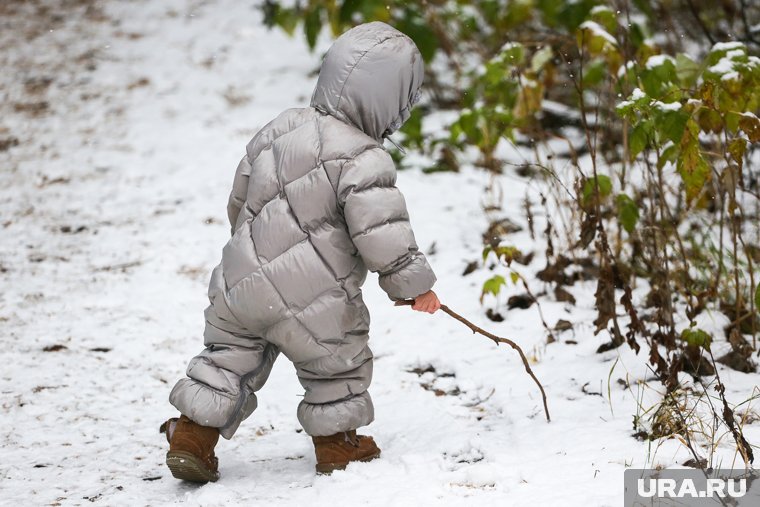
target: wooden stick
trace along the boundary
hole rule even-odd
[[[455,312],[445,305],[442,304],[440,309],[448,315],[464,324],[473,331],[473,334],[478,333],[490,339],[495,342],[497,346],[501,343],[505,343],[518,352],[521,358],[526,371],[534,381],[538,387],[541,393],[544,409],[547,421],[551,421],[547,403],[546,395],[543,387],[535,375],[530,366],[528,360],[523,351],[515,342],[509,339],[497,336],[481,328]],[[415,300],[403,300],[396,302],[396,306],[412,306]]]

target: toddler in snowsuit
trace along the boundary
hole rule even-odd
[[[257,406],[256,392],[263,386],[280,351],[294,364],[305,393],[296,413],[306,433],[314,438],[318,472],[329,472],[356,460],[368,461],[381,453],[370,436],[357,436],[355,430],[373,421],[373,406],[368,390],[372,374],[372,354],[367,344],[370,319],[360,291],[368,269],[379,274],[379,284],[392,300],[415,299],[415,309],[432,313],[441,306],[431,288],[437,279],[415,241],[403,196],[395,186],[396,172],[392,159],[382,146],[384,138],[402,126],[418,97],[423,77],[423,60],[410,38],[384,23],[374,22],[355,27],[336,40],[324,58],[310,108],[288,109],[254,135],[237,169],[227,211],[233,234],[211,276],[204,340],[206,348],[189,363],[186,374],[172,389],[169,401],[183,414],[179,419],[171,419],[162,426],[171,445],[166,461],[175,477],[200,482],[217,480],[217,464],[213,450],[219,435],[229,439]]]

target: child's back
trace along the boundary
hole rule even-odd
[[[336,41],[324,60],[310,108],[287,110],[265,127],[251,140],[237,170],[228,209],[233,234],[211,279],[204,340],[207,348],[190,362],[186,378],[179,381],[169,397],[172,404],[197,424],[218,429],[228,439],[256,406],[255,392],[263,385],[280,350],[293,362],[306,393],[298,408],[298,418],[307,433],[316,437],[348,432],[373,421],[373,406],[367,390],[372,377],[372,354],[367,345],[370,318],[360,292],[368,269],[379,273],[381,286],[393,300],[413,298],[429,291],[436,278],[415,242],[403,197],[395,186],[396,172],[391,158],[382,146],[383,139],[407,119],[422,81],[423,62],[412,40],[383,23],[370,23],[349,31]]]

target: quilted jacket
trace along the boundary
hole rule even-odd
[[[409,38],[386,24],[375,22],[356,27],[339,38],[325,55],[310,107],[286,110],[253,136],[237,169],[227,211],[233,235],[223,250],[222,261],[213,272],[209,289],[210,306],[207,312],[206,351],[189,363],[188,378],[177,383],[170,400],[182,411],[203,424],[220,427],[228,438],[242,420],[255,408],[251,375],[265,359],[235,361],[235,346],[246,346],[246,338],[255,338],[294,362],[307,393],[297,415],[310,434],[330,434],[372,421],[367,374],[339,375],[361,367],[373,357],[366,344],[370,318],[360,292],[368,270],[379,273],[379,284],[391,299],[413,298],[429,290],[437,278],[416,244],[404,198],[396,186],[395,164],[383,147],[383,139],[402,125],[419,94],[424,68],[419,51]],[[322,382],[338,375],[340,382]]]

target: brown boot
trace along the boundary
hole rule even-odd
[[[199,425],[183,415],[178,419],[173,417],[161,425],[160,432],[165,432],[170,448],[166,456],[166,463],[175,478],[187,481],[203,483],[214,482],[219,479],[218,466],[218,461],[214,454],[214,448],[219,438],[219,429]]]
[[[339,433],[329,436],[318,436],[312,437],[315,448],[317,462],[316,471],[321,474],[328,474],[336,470],[345,469],[349,462],[358,461],[365,462],[379,457],[381,451],[376,445],[372,437],[368,436],[357,435],[355,430]]]

